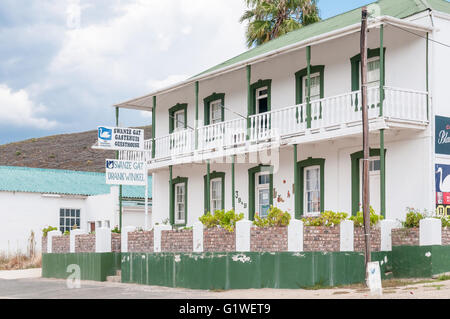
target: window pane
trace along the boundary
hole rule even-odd
[[[80,217],[80,210],[76,210],[76,217]]]
[[[65,215],[64,209],[60,209],[60,217],[64,217]]]

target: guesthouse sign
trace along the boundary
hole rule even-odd
[[[130,128],[108,127],[103,126],[98,128],[98,148],[112,150],[144,151],[144,130]]]
[[[450,118],[446,117],[438,116],[436,116],[436,137],[435,150],[436,154],[446,155],[450,155]]]

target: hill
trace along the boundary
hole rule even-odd
[[[115,151],[109,151],[95,150],[91,148],[97,141],[97,130],[84,132],[68,134],[64,134],[32,139],[3,145],[0,145],[0,166],[15,166],[39,168],[60,169],[96,172],[104,172],[105,158],[115,158]],[[145,130],[145,139],[151,138],[151,126],[140,127]]]

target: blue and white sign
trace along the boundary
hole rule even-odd
[[[450,155],[450,118],[446,117],[438,116],[436,116],[436,142],[435,144],[436,154],[449,155]]]
[[[144,151],[144,130],[138,129],[129,128],[107,127],[102,126],[98,128],[98,147],[104,149],[113,150]]]
[[[147,175],[145,162],[129,161],[110,159],[106,159],[106,184],[111,185],[123,185],[146,186],[148,179],[148,175]]]

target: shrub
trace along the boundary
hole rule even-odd
[[[119,228],[118,227],[117,225],[115,228],[110,231],[113,233],[120,234],[121,232]]]
[[[42,231],[43,233],[43,237],[47,237],[48,232],[54,231],[58,230],[57,227],[48,226],[48,227],[43,229]]]
[[[256,213],[255,218],[253,224],[258,227],[285,227],[289,225],[291,219],[291,215],[287,212],[283,212],[283,211],[276,207],[271,206],[267,217],[263,218],[259,217]]]
[[[347,213],[339,212],[338,213],[331,211],[326,211],[320,215],[316,217],[311,217],[303,218],[302,221],[304,222],[304,226],[319,226],[332,227],[340,224],[343,220],[347,219],[348,215]]]
[[[420,220],[426,218],[425,214],[420,213],[420,211],[412,208],[407,208],[408,212],[406,216],[406,218],[404,222],[402,222],[402,226],[406,228],[415,228],[419,227],[420,223]]]
[[[66,230],[63,234],[63,236],[70,236],[70,231]]]
[[[375,211],[371,205],[370,207],[370,226],[374,226],[378,224],[380,221],[384,219],[384,217],[375,213]],[[358,211],[356,216],[352,216],[348,219],[354,222],[355,227],[363,227],[364,225],[364,219],[363,212],[360,211],[359,213]]]
[[[236,222],[244,218],[244,213],[237,214],[232,210],[226,212],[223,210],[218,210],[212,214],[209,212],[199,218],[199,221],[208,228],[212,228],[220,226],[222,228],[226,229],[230,232],[233,232],[235,228]]]

